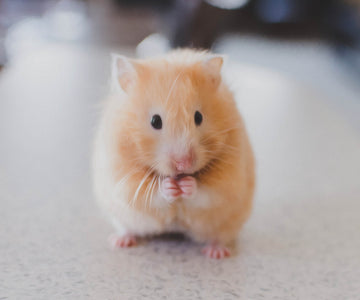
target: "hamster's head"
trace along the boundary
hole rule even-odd
[[[123,137],[120,141],[127,150],[129,160],[134,161],[138,166],[143,167],[165,177],[173,177],[186,175],[193,175],[209,166],[221,153],[227,149],[226,140],[236,121],[237,112],[231,94],[222,82],[220,73],[223,61],[221,56],[187,50],[174,52],[162,58],[147,60],[132,60],[122,56],[114,56],[113,61],[113,79],[120,95],[118,100],[121,104],[120,114]]]

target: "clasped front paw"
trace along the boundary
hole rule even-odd
[[[187,176],[178,180],[177,183],[182,193],[182,196],[186,198],[193,198],[196,193],[197,189],[197,182],[195,178],[191,176]]]
[[[169,177],[165,178],[162,182],[160,187],[160,191],[164,198],[170,202],[174,201],[181,196],[185,198],[193,198],[197,190],[197,183],[195,178],[191,176],[187,176],[177,180],[173,178]]]
[[[163,196],[167,201],[172,202],[176,200],[177,198],[181,196],[182,192],[177,183],[175,179],[170,177],[166,177],[162,182],[160,187],[160,191]]]

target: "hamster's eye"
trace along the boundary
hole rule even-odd
[[[153,116],[151,120],[151,124],[153,128],[158,130],[162,128],[162,121],[161,117],[157,114],[153,115]]]
[[[195,123],[198,127],[202,122],[203,118],[202,114],[198,111],[196,111],[194,117]]]

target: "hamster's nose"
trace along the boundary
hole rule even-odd
[[[189,170],[193,167],[194,161],[194,155],[192,149],[190,152],[185,155],[174,157],[173,162],[174,168],[175,168],[177,172],[185,172]]]
[[[177,171],[183,172],[191,168],[193,164],[193,160],[191,156],[187,155],[187,156],[182,157],[178,160],[175,160],[175,167]]]

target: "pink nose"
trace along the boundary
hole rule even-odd
[[[184,156],[179,159],[174,160],[176,170],[182,172],[187,170],[191,168],[193,164],[193,159],[191,155],[186,155],[188,156]]]

